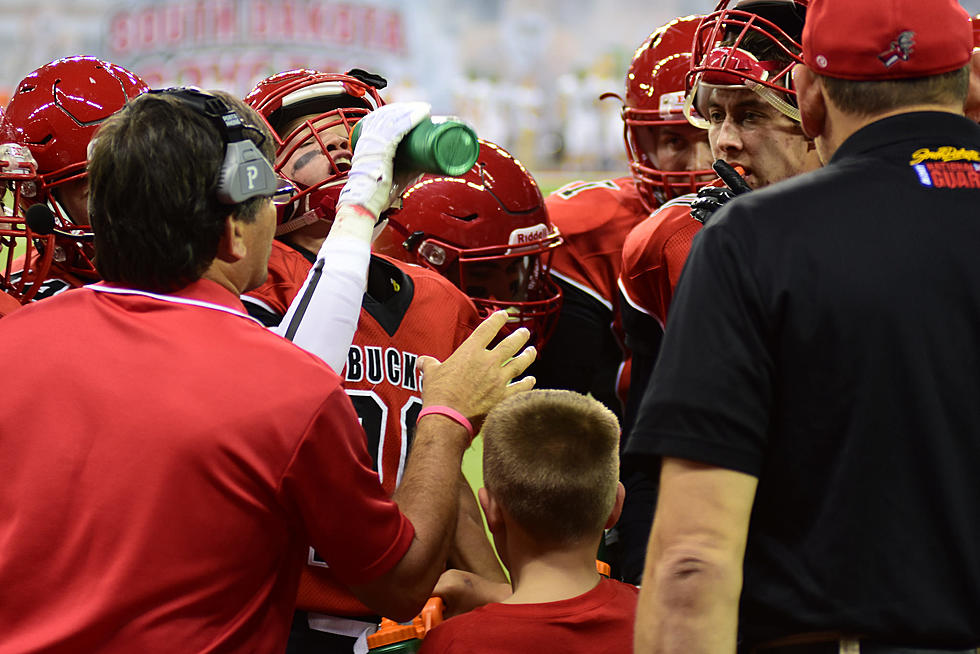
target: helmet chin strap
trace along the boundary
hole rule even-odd
[[[318,202],[314,206],[310,195],[306,194],[293,201],[299,205],[297,209],[300,213],[277,226],[275,232],[276,237],[281,236],[321,221],[328,223],[333,222],[336,212],[335,197],[331,202],[331,198],[325,195],[320,197]],[[346,180],[337,180],[323,186],[319,190],[336,187],[346,182]],[[307,193],[309,187],[293,182],[297,187],[302,189],[303,193]]]
[[[275,232],[275,236],[281,236],[297,230],[321,220],[316,210],[309,210],[292,219],[277,226]]]

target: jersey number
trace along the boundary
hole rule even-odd
[[[346,390],[349,396],[366,434],[368,449],[373,458],[373,466],[383,484],[385,470],[379,464],[383,456],[386,438],[400,433],[400,451],[396,482],[396,486],[401,480],[407,455],[415,435],[415,427],[423,402],[417,397],[410,397],[400,409],[398,419],[400,424],[397,430],[388,428],[389,416],[389,408],[374,391]]]
[[[346,389],[367,437],[368,450],[373,459],[373,469],[377,472],[383,484],[384,478],[384,470],[379,468],[379,461],[382,460],[385,436],[390,432],[386,429],[388,417],[388,408],[377,394],[372,391]],[[417,397],[410,397],[400,409],[400,419],[401,448],[396,479],[396,486],[401,480],[408,451],[415,434],[415,427],[423,402]],[[314,548],[309,547],[307,565],[326,568],[330,566],[317,553]]]

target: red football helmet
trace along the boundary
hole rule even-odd
[[[433,269],[449,279],[470,297],[484,316],[501,309],[511,313],[510,328],[527,327],[536,346],[540,348],[552,333],[561,303],[561,292],[550,276],[551,252],[563,242],[558,230],[551,224],[542,195],[536,182],[519,161],[495,144],[480,139],[480,155],[474,167],[460,177],[426,175],[402,194],[402,208],[388,213],[389,223],[374,242],[374,250],[398,259]]]
[[[29,302],[41,287],[40,283],[47,277],[55,250],[54,236],[36,234],[28,225],[22,212],[24,207],[37,201],[40,185],[33,156],[27,147],[14,141],[12,131],[5,123],[0,130],[0,191],[4,211],[0,215],[0,290],[22,303]]]
[[[626,97],[622,111],[626,149],[632,175],[646,209],[652,212],[667,199],[695,191],[717,177],[713,170],[671,171],[662,170],[641,145],[639,130],[655,126],[688,124],[683,112],[685,93],[685,81],[690,65],[692,44],[696,30],[703,16],[695,15],[675,19],[654,31],[636,52],[626,76]]]
[[[385,103],[377,92],[387,84],[384,79],[356,69],[345,74],[327,73],[305,69],[297,69],[279,73],[259,82],[243,99],[267,120],[276,137],[277,154],[274,168],[277,173],[290,180],[299,191],[289,204],[279,207],[279,223],[276,234],[282,235],[318,221],[332,222],[339,193],[346,181],[351,159],[350,133],[357,120]],[[314,152],[321,156],[310,157]]]
[[[6,118],[17,133],[17,140],[29,148],[36,162],[41,185],[41,193],[32,203],[47,202],[55,217],[56,226],[61,232],[78,234],[85,241],[64,237],[57,237],[63,259],[58,263],[68,272],[86,277],[98,276],[91,260],[93,252],[88,243],[91,239],[84,199],[87,194],[68,184],[75,182],[84,184],[88,145],[102,121],[123,107],[128,100],[146,91],[148,86],[134,74],[120,66],[89,56],[75,56],[54,61],[29,74],[19,83],[7,107]]]
[[[692,111],[698,89],[702,86],[729,88],[740,87],[749,88],[797,123],[800,119],[790,72],[796,63],[803,63],[801,40],[808,0],[743,0],[726,9],[731,0],[721,0],[715,11],[707,16],[698,28],[694,38],[691,67],[687,77],[688,93],[684,112],[692,124],[707,128],[709,123]]]

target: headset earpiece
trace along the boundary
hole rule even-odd
[[[252,141],[247,138],[243,140],[228,142],[226,146],[226,154],[219,176],[217,197],[223,204],[237,204],[253,197],[273,195],[277,189],[278,181],[274,171],[268,161]]]

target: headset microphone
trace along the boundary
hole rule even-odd
[[[94,240],[94,234],[90,231],[86,231],[76,234],[69,231],[61,230],[55,227],[55,217],[52,211],[47,205],[41,204],[35,204],[28,208],[25,213],[25,221],[30,230],[40,235],[49,235],[53,234],[60,237],[84,242]]]

